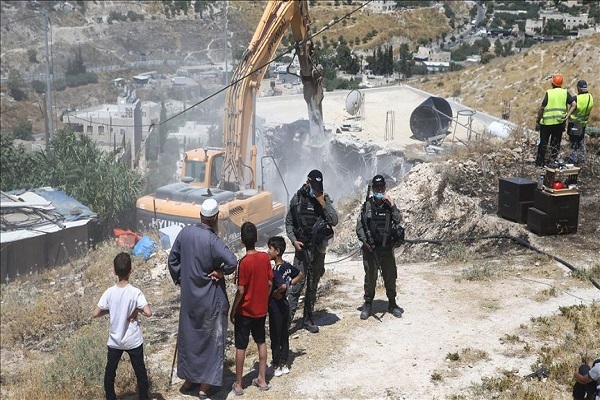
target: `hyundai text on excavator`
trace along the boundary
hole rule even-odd
[[[199,148],[185,152],[181,175],[181,181],[158,188],[155,193],[138,199],[136,206],[138,228],[156,227],[161,228],[172,225],[186,225],[200,222],[200,207],[204,200],[213,197],[219,204],[219,234],[229,244],[234,244],[240,235],[240,226],[247,221],[254,222],[262,236],[278,232],[284,224],[285,205],[274,200],[272,193],[257,184],[257,158],[256,133],[253,125],[257,91],[271,61],[288,27],[292,30],[303,86],[304,97],[307,102],[311,129],[311,141],[323,142],[322,100],[323,96],[321,68],[315,61],[309,33],[310,25],[307,1],[269,1],[251,41],[233,75],[226,94],[223,130],[223,149]]]

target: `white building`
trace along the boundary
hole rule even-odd
[[[412,55],[415,61],[428,61],[429,63],[438,64],[447,64],[448,68],[451,60],[451,52],[441,51],[437,52],[430,48],[426,46],[419,46],[417,53]]]
[[[580,16],[565,15],[564,22],[566,29],[571,30],[580,26],[589,24],[588,23],[588,14],[582,14],[578,15]]]
[[[142,141],[148,135],[148,127],[153,123],[157,123],[160,115],[160,105],[148,101],[142,109],[142,103],[137,97],[134,90],[127,87],[118,97],[117,104],[104,104],[69,113],[63,116],[62,120],[76,131],[87,135],[105,150],[111,150],[117,148],[130,152],[132,166],[136,166],[139,161]]]
[[[396,6],[396,1],[392,0],[374,0],[365,7],[365,9],[377,13],[388,13],[394,11]]]
[[[428,61],[432,51],[429,47],[423,46],[419,46],[419,47],[416,54],[413,54],[413,59],[419,61]]]
[[[525,25],[525,34],[532,35],[536,33],[536,30],[541,33],[543,28],[543,21],[540,19],[535,20],[531,19],[527,19]]]
[[[426,61],[422,61],[422,63],[426,68],[428,72],[446,72],[450,70],[450,62],[438,62]]]
[[[186,121],[184,126],[178,128],[178,131],[174,132],[170,131],[168,136],[175,138],[179,141],[181,145],[189,143],[202,143],[203,146],[207,146],[209,138],[209,130],[212,125],[199,124],[193,121]]]
[[[450,63],[451,59],[451,52],[441,51],[439,52],[431,52],[429,59],[430,62],[441,63]]]

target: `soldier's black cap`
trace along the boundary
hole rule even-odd
[[[372,180],[372,186],[385,186],[386,184],[384,177],[382,175],[378,174],[379,175],[375,175]]]
[[[310,171],[307,178],[310,183],[312,188],[317,191],[322,192],[323,192],[323,178],[322,173],[318,170],[314,170]]]

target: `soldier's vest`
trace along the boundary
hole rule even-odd
[[[315,210],[315,202],[303,195],[298,194],[299,204],[296,215],[298,224],[296,228],[296,236],[298,240],[304,243],[310,243],[313,235],[312,230],[319,216]]]
[[[365,208],[367,223],[372,238],[376,246],[389,245],[391,244],[391,239],[390,235],[391,231],[392,215],[391,210],[383,207],[378,207],[373,203],[373,199],[369,199],[366,203]]]

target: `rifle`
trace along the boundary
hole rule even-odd
[[[369,199],[370,194],[371,190],[371,184],[368,184],[367,192],[365,200],[365,204],[361,213],[361,223],[367,239],[367,245],[374,248],[370,250],[373,253],[376,266],[379,272],[381,277],[383,277],[382,269],[381,264],[379,257],[378,249],[374,246],[375,244],[368,226],[368,223],[366,213],[366,208],[365,206]]]
[[[543,367],[534,372],[525,376],[524,378],[526,379],[531,378],[538,378],[538,380],[541,380],[543,378],[547,378],[549,374],[547,369]]]

